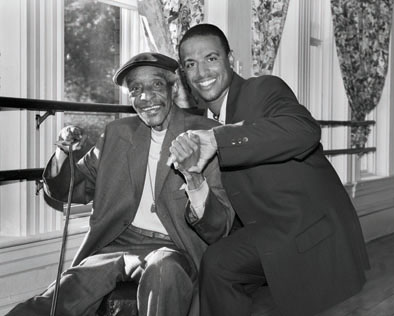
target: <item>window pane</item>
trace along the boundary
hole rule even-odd
[[[100,103],[119,104],[119,89],[112,81],[112,77],[119,65],[120,42],[120,8],[90,0],[65,0],[65,32],[64,36],[65,44],[65,99],[69,101],[92,103]],[[66,112],[64,116],[64,125],[72,124],[83,128],[89,139],[93,144],[103,131],[105,125],[117,117],[115,114],[83,113]]]

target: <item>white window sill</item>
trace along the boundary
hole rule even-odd
[[[61,238],[63,234],[63,230],[56,231],[50,232],[28,236],[23,236],[19,237],[15,236],[0,236],[0,249],[18,246],[52,239]],[[69,223],[68,236],[76,235],[80,234],[84,234],[88,231],[89,217],[87,213],[87,216],[71,218]]]

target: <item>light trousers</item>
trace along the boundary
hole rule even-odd
[[[103,297],[114,289],[118,281],[134,281],[138,283],[137,302],[139,316],[187,316],[192,299],[194,285],[198,276],[194,265],[188,254],[176,248],[171,241],[155,238],[147,237],[127,229],[124,233],[99,253],[88,257],[77,266],[72,267],[64,272],[61,276],[56,315],[61,316],[94,316],[101,303]],[[49,316],[55,286],[53,282],[43,293],[28,300],[18,305],[6,315],[8,316]]]

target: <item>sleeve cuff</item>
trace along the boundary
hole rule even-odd
[[[189,190],[186,185],[185,190],[188,196],[190,201],[190,205],[192,210],[199,219],[203,216],[205,209],[205,205],[209,192],[209,188],[206,179],[204,179],[204,180],[198,188],[193,190]]]

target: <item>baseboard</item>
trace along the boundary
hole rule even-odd
[[[394,176],[388,177],[363,181],[345,186],[350,196],[351,196],[361,223],[365,240],[369,241],[394,233]]]

